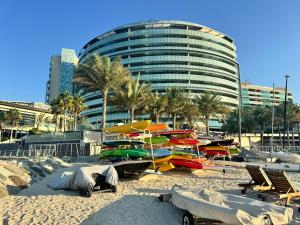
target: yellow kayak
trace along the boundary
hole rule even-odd
[[[172,159],[172,155],[170,155],[162,158],[158,158],[154,160],[155,164],[167,162],[171,159]]]
[[[104,128],[103,131],[107,133],[126,133],[137,132],[142,131],[148,129],[151,123],[151,120],[143,120],[145,121],[141,121],[133,123],[126,124],[124,125],[116,126],[108,128]]]
[[[178,159],[189,160],[193,159],[194,155],[190,154],[187,154],[183,155],[172,155],[172,159]]]
[[[175,168],[175,166],[170,162],[163,162],[161,163],[155,164],[156,168],[155,169],[161,172],[165,172]],[[148,168],[153,169],[154,169],[153,165],[152,165]]]

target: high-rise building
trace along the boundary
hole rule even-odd
[[[271,106],[273,103],[273,88],[271,87],[261,86],[257,85],[253,85],[249,83],[241,83],[242,105],[243,107],[260,106]],[[285,98],[285,88],[280,88],[276,87],[275,89],[274,87],[274,105],[278,105],[283,102],[284,102]],[[292,101],[293,97],[292,98],[292,94],[289,90],[287,93],[287,101]]]
[[[166,89],[172,87],[182,88],[188,92],[190,97],[208,92],[218,94],[227,105],[233,107],[237,106],[239,102],[238,68],[236,51],[236,47],[233,40],[225,34],[204,26],[190,22],[167,20],[153,21],[140,22],[122,26],[104,33],[88,42],[81,50],[79,56],[80,63],[93,52],[97,52],[101,55],[106,55],[113,59],[118,56],[121,57],[123,65],[129,69],[135,78],[140,73],[140,80],[151,83],[153,90],[161,93],[165,93]],[[82,113],[92,124],[101,124],[101,119],[102,101],[100,93],[86,93],[85,98],[88,109]],[[129,119],[128,111],[123,111],[113,112],[108,109],[107,118],[107,123],[113,123],[122,122]],[[218,121],[212,121],[210,127],[219,126]]]
[[[75,67],[78,63],[78,59],[76,55],[75,50],[71,49],[67,49],[63,48],[61,52],[61,55],[56,55],[51,57],[49,73],[49,80],[47,81],[46,94],[46,102],[49,103],[54,99],[61,93],[65,91],[72,93],[73,92],[73,88],[72,81]]]

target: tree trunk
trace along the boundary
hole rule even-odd
[[[130,119],[131,123],[134,121],[135,117],[134,113],[135,109],[133,106],[131,109],[130,107]]]
[[[106,115],[107,103],[107,99],[108,91],[104,90],[102,93],[102,118],[101,137],[102,141],[105,141],[105,134],[103,130],[106,126]]]
[[[281,132],[279,124],[277,125],[278,129],[279,137],[280,145],[283,146],[282,135],[281,137]]]
[[[159,122],[159,115],[157,115],[156,118],[156,124],[160,123]]]
[[[63,129],[65,133],[66,129],[66,113],[64,111],[64,118],[63,118],[64,120],[63,125]]]
[[[78,130],[77,129],[77,114],[75,114],[74,123],[74,131]]]
[[[263,125],[260,125],[260,134],[261,142],[261,146],[264,146],[263,135]]]
[[[13,125],[11,125],[10,139],[9,143],[11,143],[13,135]]]
[[[0,129],[0,144],[2,140],[2,129]]]
[[[295,146],[295,142],[294,129],[294,125],[292,122],[291,126],[292,130],[292,142],[293,146]]]
[[[172,117],[173,121],[173,130],[177,129],[176,128],[176,113],[172,115],[173,119]]]
[[[205,121],[206,131],[206,135],[209,136],[209,130],[210,132],[209,123],[209,117],[207,116],[205,116]]]
[[[15,134],[15,139],[17,139],[17,128],[19,127],[16,127]]]

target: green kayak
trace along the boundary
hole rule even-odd
[[[134,149],[117,149],[105,150],[100,153],[100,158],[117,157],[124,158],[122,157],[137,158],[144,158],[149,156],[149,154],[145,149],[141,149],[138,148]]]
[[[238,147],[234,146],[233,147],[229,147],[230,155],[236,155],[240,154],[240,149]]]
[[[169,141],[170,140],[166,137],[164,136],[154,136],[156,137],[151,137],[151,140],[152,144],[163,144]],[[150,138],[148,137],[147,139],[146,137],[144,141],[148,144],[150,144]]]

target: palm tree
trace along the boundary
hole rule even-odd
[[[13,132],[13,128],[18,126],[19,121],[23,118],[21,114],[18,110],[14,109],[10,109],[10,110],[4,113],[4,117],[6,118],[5,120],[9,122],[11,127],[10,137],[10,141],[11,143]],[[16,131],[17,133],[17,130]]]
[[[221,100],[222,99],[218,95],[209,93],[206,93],[200,96],[195,96],[193,100],[196,105],[197,105],[199,112],[201,116],[201,120],[204,122],[206,129],[206,134],[209,135],[209,121],[212,117],[216,117],[223,116],[228,113],[228,109],[225,105]]]
[[[48,117],[47,116],[45,113],[39,113],[41,114],[36,114],[35,118],[35,122],[37,130],[39,133],[39,129],[42,124],[43,126],[43,124]]]
[[[77,120],[80,113],[86,109],[86,107],[84,103],[84,99],[80,96],[78,95],[74,95],[72,101],[70,110],[74,117],[74,129],[76,132],[77,126]]]
[[[257,126],[259,127],[261,139],[261,144],[263,147],[263,133],[267,124],[270,124],[272,114],[270,108],[263,106],[258,106],[252,109],[252,115],[253,123],[258,125]]]
[[[60,115],[63,114],[63,113],[60,106],[58,98],[55,99],[50,103],[51,107],[51,111],[53,115],[53,121],[55,124],[55,132],[57,132],[57,127],[61,127],[60,124]]]
[[[167,114],[171,115],[173,123],[173,130],[177,129],[176,128],[176,120],[177,116],[181,113],[184,106],[184,103],[187,97],[186,96],[183,90],[178,88],[168,88],[166,92],[166,98],[167,106],[166,110]]]
[[[4,128],[5,124],[7,121],[5,115],[6,114],[2,111],[0,111],[0,144],[2,140],[2,129]]]
[[[194,120],[198,119],[200,116],[200,114],[197,106],[193,103],[191,99],[187,98],[184,103],[183,108],[181,115],[181,116],[183,119],[183,120],[187,121],[188,125],[190,128],[194,127]]]
[[[135,119],[136,113],[138,111],[142,112],[144,107],[148,105],[150,97],[151,97],[151,88],[150,84],[148,84],[144,83],[140,84],[140,76],[139,74],[136,80],[132,79],[128,80],[121,88],[118,92],[117,90],[114,95],[109,98],[109,101],[111,104],[119,109],[126,109],[128,110],[130,114],[130,119],[132,123]]]
[[[61,112],[63,112],[63,124],[64,132],[66,131],[67,119],[67,114],[70,110],[72,106],[71,106],[73,101],[73,97],[70,93],[65,91],[66,92],[61,93],[57,98],[58,101],[58,105],[57,105],[60,109]]]
[[[106,119],[107,97],[109,92],[118,89],[129,77],[130,73],[128,69],[124,68],[121,62],[120,58],[116,58],[111,64],[110,58],[106,56],[101,57],[99,54],[93,53],[82,63],[81,62],[76,70],[73,81],[76,84],[85,89],[85,91],[92,92],[99,91],[102,97],[102,129],[106,127]],[[102,132],[102,140],[104,140],[104,132]]]
[[[149,102],[148,106],[149,106],[146,112],[150,114],[150,118],[156,122],[157,123],[159,123],[159,120],[161,116],[165,113],[167,105],[167,99],[165,95],[161,95],[156,92],[156,93],[151,96],[151,100]]]

